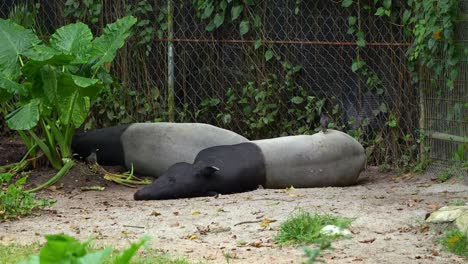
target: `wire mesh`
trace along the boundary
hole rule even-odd
[[[414,160],[419,152],[417,140],[419,136],[420,103],[418,90],[411,83],[405,53],[409,44],[402,27],[372,15],[362,16],[361,23],[367,44],[366,48],[358,51],[354,35],[348,33],[348,16],[357,14],[359,10],[342,8],[340,1],[293,1],[281,0],[259,1],[250,12],[261,17],[261,26],[241,37],[239,33],[239,21],[227,21],[212,33],[205,30],[209,22],[198,19],[192,1],[172,1],[174,6],[172,39],[167,29],[168,17],[167,0],[147,0],[131,1],[119,0],[81,1],[75,0],[43,1],[20,1],[9,0],[0,2],[0,17],[7,17],[14,6],[27,2],[39,3],[35,29],[40,35],[49,36],[56,28],[79,19],[89,24],[97,36],[105,25],[129,13],[148,23],[136,27],[134,36],[119,53],[112,66],[112,72],[121,81],[121,85],[114,85],[96,104],[87,125],[100,127],[121,123],[155,121],[204,122],[229,129],[253,139],[314,132],[319,127],[318,116],[322,110],[332,115],[334,127],[346,131],[359,139],[365,147],[371,164],[394,164]],[[367,78],[350,70],[352,63],[358,56],[367,62],[368,69],[381,81],[377,88],[368,84]],[[431,97],[427,95],[424,102],[429,125],[437,129],[446,129],[446,125],[435,126],[437,118],[431,116],[435,112],[447,119],[450,114],[436,111]],[[460,67],[459,87],[453,97],[466,104],[466,61]],[[174,84],[175,120],[171,120],[168,80],[168,64],[174,65]],[[89,3],[100,5],[100,13],[68,13],[72,3],[78,3],[78,10],[90,9]],[[454,127],[450,132],[466,134],[466,106],[463,119],[453,121]],[[169,43],[174,47],[174,59],[170,61],[167,54]],[[294,97],[309,98],[312,104],[301,103]],[[262,45],[256,49],[257,40],[261,40]],[[267,62],[266,53],[273,56]],[[440,149],[431,141],[434,150]]]
[[[448,87],[445,79],[435,79],[429,72],[423,72],[423,79],[421,87],[423,92],[422,97],[425,111],[424,115],[424,129],[430,133],[436,133],[441,134],[445,137],[435,136],[429,138],[428,144],[431,159],[439,161],[449,161],[453,160],[464,161],[468,159],[468,76],[468,59],[466,53],[461,59],[457,67],[459,74],[453,89]],[[468,47],[468,22],[466,19],[457,21],[456,29],[456,40],[461,47]],[[460,7],[461,13],[468,13],[468,0],[460,1]],[[458,139],[454,138],[461,137]]]

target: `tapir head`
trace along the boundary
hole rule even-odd
[[[213,191],[210,187],[212,185],[215,172],[219,170],[218,168],[201,163],[193,164],[186,163],[177,163],[170,167],[163,175],[158,178],[150,185],[144,187],[136,192],[134,195],[134,200],[159,200],[183,198],[207,196],[213,193]]]

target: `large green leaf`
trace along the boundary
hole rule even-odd
[[[0,72],[4,73],[10,80],[16,79],[19,75],[19,63],[20,55],[25,53],[32,48],[32,46],[40,42],[40,41],[33,32],[13,23],[8,20],[0,19]]]
[[[40,254],[40,263],[44,264],[61,263],[76,263],[77,258],[82,257],[86,255],[86,248],[90,242],[81,243],[73,237],[66,235],[46,235],[47,244],[41,249]]]
[[[81,97],[89,97],[89,99],[93,99],[96,98],[99,93],[103,87],[103,86],[102,82],[98,79],[88,78],[80,76],[74,75],[70,75],[72,79],[74,84],[80,87],[79,92]]]
[[[112,253],[112,249],[113,248],[109,247],[104,248],[104,249],[90,253],[88,253],[84,256],[77,259],[76,258],[76,263],[79,264],[88,264],[90,263],[95,264],[99,264],[104,263],[106,258]]]
[[[136,254],[140,247],[144,245],[149,239],[149,237],[144,237],[139,241],[135,243],[132,243],[130,247],[121,252],[117,257],[114,262],[116,264],[123,264],[130,263],[130,261],[135,254]]]
[[[44,93],[48,101],[53,104],[55,103],[57,96],[57,86],[58,88],[57,81],[57,73],[55,68],[50,65],[46,65],[41,69],[41,73],[43,88]]]
[[[90,101],[89,97],[84,96],[80,96],[75,99],[75,101],[73,107],[71,118],[71,122],[73,123],[74,127],[80,127],[86,119],[90,110]]]
[[[69,74],[61,74],[58,78],[58,86],[56,104],[61,122],[66,125],[72,124],[76,127],[78,127],[84,122],[88,115],[90,108],[90,98],[88,94],[96,95],[101,85],[91,79]],[[78,85],[87,86],[86,89]]]
[[[116,51],[124,45],[126,39],[130,34],[130,30],[132,26],[136,23],[137,19],[132,16],[127,16],[122,18],[111,24],[108,24],[104,30],[102,35],[93,41],[92,54],[92,61],[99,59],[93,67],[93,69],[97,69],[107,62],[111,62],[114,58],[116,54]]]
[[[75,103],[76,99],[79,95],[78,88],[79,88],[73,81],[70,74],[61,74],[58,78],[58,82],[57,84],[59,88],[57,92],[57,98],[56,103],[57,109],[59,113],[59,118],[64,125],[67,125],[71,123],[71,118],[73,111],[73,107]]]
[[[27,92],[23,85],[9,79],[1,72],[0,73],[0,90],[4,90],[4,92],[7,92],[12,95],[17,94],[25,95],[28,93]]]
[[[86,62],[87,58],[88,52],[91,46],[91,41],[93,40],[93,36],[91,31],[88,26],[80,22],[76,23],[70,24],[60,28],[51,36],[50,45],[54,48],[66,54],[70,54],[75,56],[76,60],[73,62],[82,63]]]
[[[6,121],[10,129],[17,130],[28,130],[35,127],[39,119],[39,105],[40,101],[37,99],[32,99],[29,103],[22,106],[6,116]]]
[[[75,84],[81,87],[85,88],[93,85],[97,83],[98,81],[98,79],[93,79],[80,76],[74,75],[72,75],[72,78]]]
[[[43,61],[48,60],[57,55],[59,55],[63,53],[60,51],[45,45],[36,45],[31,49],[25,52],[24,55],[25,56],[32,60],[39,61]]]
[[[71,62],[74,58],[74,57],[70,55],[60,54],[56,54],[49,58],[44,60],[32,60],[28,61],[22,69],[21,71],[26,78],[30,79],[39,74],[42,67],[48,64],[54,66],[59,66],[66,65]]]

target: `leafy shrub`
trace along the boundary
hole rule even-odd
[[[37,208],[41,208],[53,205],[55,203],[51,201],[46,199],[36,200],[34,194],[29,193],[24,190],[22,186],[26,183],[27,175],[19,179],[14,183],[12,183],[7,187],[3,187],[11,181],[13,174],[9,173],[0,173],[0,220],[12,219],[27,215],[31,213],[31,211]]]
[[[227,91],[225,101],[218,98],[210,98],[202,101],[196,114],[196,118],[208,118],[216,116],[216,119],[221,120],[225,126],[232,127],[239,125],[243,135],[251,139],[270,138],[287,135],[312,134],[318,130],[320,113],[328,111],[333,120],[328,127],[341,128],[336,121],[341,120],[340,107],[333,96],[330,100],[309,95],[308,91],[297,83],[297,79],[302,67],[288,62],[282,62],[284,75],[271,74],[259,83],[252,81],[243,84],[239,83],[237,87],[231,88]],[[288,113],[292,118],[280,118],[284,113]]]
[[[112,80],[108,72],[110,63],[115,58],[117,50],[123,46],[132,26],[136,23],[136,19],[130,15],[104,27],[102,36],[95,38],[88,26],[80,22],[67,25],[57,29],[48,42],[41,40],[31,31],[8,20],[0,19],[0,46],[4,47],[0,51],[0,102],[6,102],[14,98],[19,99],[15,109],[6,116],[6,122],[9,128],[17,131],[29,148],[37,145],[42,151],[55,169],[60,170],[57,175],[48,181],[45,186],[52,184],[67,172],[73,166],[71,148],[71,142],[76,128],[82,125],[89,113],[91,106],[96,99],[103,86],[108,85]]]

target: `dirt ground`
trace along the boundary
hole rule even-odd
[[[334,214],[355,219],[350,229],[353,234],[351,239],[337,241],[333,243],[334,250],[325,252],[323,260],[327,263],[466,263],[464,259],[441,250],[435,239],[441,231],[441,226],[426,225],[424,221],[427,214],[444,205],[463,200],[468,201],[468,188],[466,179],[458,177],[444,183],[438,183],[432,175],[381,173],[373,166],[362,173],[358,185],[344,188],[320,188],[285,190],[267,190],[261,189],[251,192],[214,197],[158,201],[133,201],[135,189],[117,185],[106,181],[99,175],[93,174],[84,164],[80,164],[52,188],[39,193],[39,197],[46,197],[58,201],[53,207],[35,213],[22,219],[0,223],[0,244],[27,244],[37,241],[43,242],[43,235],[63,232],[84,240],[92,236],[96,237],[95,244],[123,247],[145,235],[151,236],[150,248],[194,260],[199,260],[210,263],[226,263],[226,256],[230,256],[230,263],[300,263],[304,261],[302,249],[292,246],[281,247],[275,244],[273,239],[281,222],[298,209],[314,212]],[[0,164],[17,160],[25,150],[17,141],[2,139],[0,143]],[[34,170],[30,177],[30,187],[41,183],[55,172],[48,169]],[[81,191],[79,187],[97,185],[106,187],[105,191]]]

